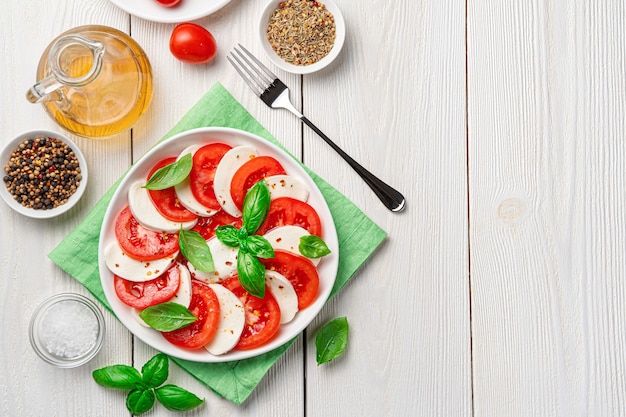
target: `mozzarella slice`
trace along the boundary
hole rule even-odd
[[[266,270],[265,275],[265,281],[277,302],[279,306],[281,314],[281,324],[287,323],[293,319],[298,311],[298,299],[294,288],[290,281],[281,274],[275,271]]]
[[[125,279],[135,282],[143,282],[154,279],[162,275],[174,262],[179,252],[160,259],[148,261],[141,261],[131,258],[124,253],[117,242],[113,242],[105,248],[104,253],[105,263],[111,272]]]
[[[189,307],[191,301],[192,293],[192,289],[191,276],[189,271],[183,264],[177,264],[180,272],[180,281],[179,288],[177,292],[170,301],[175,302],[184,306]],[[132,314],[135,319],[142,325],[146,327],[151,327],[145,323],[139,315],[143,310],[142,309],[132,308]]]
[[[303,181],[296,177],[288,175],[281,175],[283,174],[271,176],[266,178],[266,182],[270,192],[271,199],[274,199],[282,197],[288,197],[306,202],[308,200],[309,190]]]
[[[229,290],[221,285],[217,284],[211,284],[210,287],[215,293],[219,301],[220,309],[220,317],[217,330],[214,337],[204,348],[214,355],[220,355],[229,351],[238,343],[245,324],[245,312],[243,304],[237,296]]]
[[[216,170],[214,181],[214,189],[217,200],[223,209],[232,216],[237,217],[241,217],[242,213],[233,201],[230,190],[232,178],[237,170],[248,161],[259,155],[254,147],[248,145],[235,147],[228,151],[220,161]]]
[[[143,188],[144,182],[139,181],[130,185],[128,193],[128,199],[130,208],[133,215],[140,224],[146,228],[156,232],[164,231],[170,233],[175,233],[179,231],[181,227],[187,230],[192,228],[197,223],[197,219],[187,222],[180,223],[171,221],[162,216],[156,209],[151,200],[147,189]]]
[[[209,284],[219,283],[225,279],[233,276],[237,274],[237,258],[238,248],[234,248],[224,245],[220,240],[214,237],[207,241],[213,260],[215,272],[208,273],[195,269],[191,263],[188,264],[189,269],[193,277],[194,278]]]
[[[310,235],[308,231],[301,227],[292,225],[286,225],[277,227],[271,230],[264,235],[274,249],[284,250],[304,257],[299,251],[300,237]],[[321,258],[307,258],[316,266],[320,263]]]
[[[212,216],[218,212],[217,210],[206,207],[195,198],[190,187],[190,178],[188,175],[183,181],[175,186],[175,192],[181,204],[190,211],[199,216],[208,217]],[[190,153],[193,156],[198,149],[204,145],[192,145],[181,152],[177,160]]]

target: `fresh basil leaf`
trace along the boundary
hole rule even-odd
[[[316,359],[318,365],[325,363],[334,359],[342,354],[346,348],[348,340],[348,333],[349,327],[346,317],[341,317],[333,320],[326,324],[318,333],[315,340],[316,350]]]
[[[191,152],[176,161],[157,170],[149,179],[147,183],[144,187],[150,190],[161,190],[169,188],[182,182],[189,174],[192,168],[193,162]]]
[[[241,250],[239,250],[237,260],[238,277],[241,284],[247,292],[259,298],[264,298],[265,290],[265,267],[256,257],[251,254]]]
[[[91,373],[95,382],[104,387],[127,390],[132,389],[144,388],[144,386],[141,375],[138,370],[131,366],[125,365],[114,365],[95,370]]]
[[[247,252],[257,257],[266,259],[271,258],[275,256],[274,250],[270,243],[267,239],[262,236],[256,235],[248,236],[244,242],[242,242],[242,247],[246,246],[245,247]]]
[[[220,226],[216,228],[215,232],[218,239],[225,245],[231,247],[239,247],[239,239],[238,230],[234,226],[230,225],[223,225],[225,226]]]
[[[204,403],[204,399],[201,399],[194,394],[186,390],[175,385],[167,384],[155,390],[157,400],[168,410],[181,412],[190,410],[199,406]]]
[[[158,353],[147,362],[144,365],[141,372],[143,381],[148,388],[155,388],[161,385],[167,380],[169,363],[168,357],[162,353]]]
[[[198,270],[209,273],[214,271],[214,265],[212,256],[206,240],[198,233],[194,231],[185,230],[181,228],[179,235],[179,247],[184,257]]]
[[[307,235],[305,236],[301,236],[300,243],[298,248],[300,253],[304,256],[308,258],[319,258],[327,255],[331,253],[330,249],[328,247],[324,241],[319,237],[315,235]]]
[[[246,194],[243,205],[242,214],[242,220],[248,234],[252,234],[256,232],[265,220],[270,206],[270,194],[269,189],[265,180],[261,180],[251,187]]]
[[[186,326],[196,321],[197,319],[191,312],[189,309],[180,304],[172,302],[163,303],[148,307],[142,311],[139,315],[142,320],[151,327],[158,331],[166,332],[175,330]]]
[[[126,406],[129,411],[134,415],[139,415],[144,413],[150,410],[154,404],[155,400],[155,395],[152,389],[136,389],[129,392],[126,399]]]

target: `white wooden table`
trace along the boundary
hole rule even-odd
[[[34,82],[36,65],[44,48],[59,33],[82,24],[104,24],[129,32],[149,54],[155,74],[155,96],[148,113],[129,131],[102,142],[73,137],[85,153],[92,174],[88,190],[78,206],[60,218],[43,221],[27,219],[0,205],[0,416],[128,416],[123,392],[102,388],[91,380],[91,370],[116,363],[141,365],[154,353],[107,313],[104,350],[90,363],[77,369],[57,369],[41,361],[29,346],[27,330],[31,313],[43,299],[60,292],[88,292],[46,258],[48,253],[80,222],[106,190],[216,82],[221,82],[275,137],[345,195],[390,234],[387,240],[349,285],[324,308],[316,324],[344,314],[352,326],[347,354],[328,365],[316,367],[313,336],[292,346],[241,407],[217,397],[173,365],[169,380],[207,398],[204,407],[187,415],[236,416],[429,416],[523,417],[626,416],[626,62],[626,3],[621,0],[575,1],[420,0],[380,1],[338,0],[348,26],[345,49],[338,60],[325,71],[304,77],[277,72],[292,89],[292,97],[305,114],[360,162],[405,193],[408,203],[402,215],[389,213],[348,166],[290,113],[271,110],[252,94],[226,61],[226,54],[237,41],[261,54],[255,27],[264,2],[235,0],[214,14],[198,21],[215,35],[220,51],[210,65],[194,66],[178,62],[169,54],[168,41],[174,25],[150,22],[126,14],[106,0],[27,0],[4,3],[0,15],[1,143],[23,131],[38,128],[59,129],[38,106],[27,103],[23,93]],[[147,416],[172,415],[158,405]]]

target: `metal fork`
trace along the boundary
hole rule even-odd
[[[289,98],[289,89],[284,83],[243,46],[238,44],[227,58],[239,74],[253,91],[258,94],[262,101],[271,108],[280,108],[287,109],[313,130],[349,164],[370,187],[387,208],[394,212],[402,211],[405,206],[405,199],[402,194],[375,176],[347,154],[308,119],[294,107]]]

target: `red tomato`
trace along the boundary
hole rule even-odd
[[[217,50],[216,42],[212,34],[203,27],[193,23],[182,23],[174,28],[170,38],[170,50],[173,55],[182,62],[194,64],[200,64],[207,63],[215,57]]]
[[[163,190],[148,190],[149,195],[157,210],[161,215],[170,220],[176,222],[185,222],[195,220],[198,216],[184,207],[180,202],[178,198],[174,186]],[[159,169],[176,161],[175,157],[163,159],[153,167],[148,176],[148,179]]]
[[[181,0],[156,0],[156,2],[165,7],[171,7],[175,6],[181,2]]]
[[[215,174],[218,164],[226,152],[232,149],[231,146],[220,143],[212,143],[199,149],[194,153],[192,169],[190,173],[190,187],[194,196],[200,203],[209,208],[219,210],[220,206],[215,196],[213,185]]]
[[[189,349],[197,349],[206,345],[214,336],[219,323],[220,313],[219,301],[214,291],[207,285],[196,280],[192,280],[192,297],[189,309],[198,320],[189,325],[170,332],[162,332],[164,338],[173,344],[182,348]]]
[[[234,349],[244,350],[256,348],[266,343],[274,337],[280,326],[280,309],[278,304],[268,288],[266,288],[264,299],[261,299],[250,294],[242,287],[237,277],[232,277],[222,282],[223,286],[231,291],[241,300],[244,305],[246,317],[246,322],[239,341]]]
[[[322,237],[322,226],[319,216],[314,208],[305,202],[287,197],[281,197],[271,201],[269,211],[265,221],[257,233],[261,235],[278,226],[291,225],[299,226],[305,229],[311,234]]]
[[[180,269],[176,263],[161,276],[153,280],[142,282],[133,282],[114,275],[114,285],[115,291],[120,300],[126,304],[132,307],[141,309],[170,300],[177,293],[180,283]]]
[[[298,307],[300,310],[305,308],[312,304],[317,297],[319,286],[319,277],[315,266],[307,259],[301,256],[295,255],[285,251],[279,250],[275,250],[275,257],[270,259],[260,259],[267,269],[276,271],[284,276],[290,281],[293,286],[298,297]]]
[[[117,217],[115,225],[115,232],[118,243],[124,252],[130,257],[142,261],[148,261],[162,258],[172,254],[179,249],[178,239],[177,235],[164,232],[155,232],[147,229],[140,225],[133,215],[129,206],[126,206]]]
[[[197,232],[206,240],[212,238],[215,234],[215,229],[220,226],[225,225],[231,225],[237,228],[241,228],[243,219],[234,217],[222,210],[221,210],[211,217],[200,217],[196,225],[190,230]]]
[[[240,209],[242,208],[245,196],[248,190],[256,183],[262,179],[273,175],[286,174],[285,170],[277,160],[269,156],[259,156],[250,160],[240,167],[235,173],[231,181],[231,195],[236,206]]]

